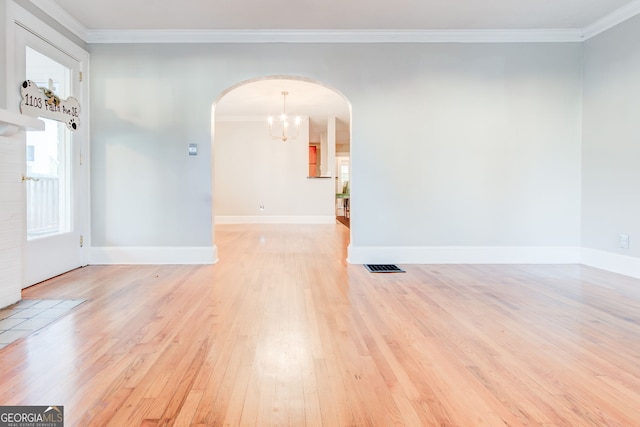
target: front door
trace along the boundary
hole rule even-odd
[[[70,130],[65,123],[42,118],[45,123],[45,132],[26,132],[26,157],[24,178],[26,225],[25,261],[23,276],[23,288],[71,270],[83,265],[83,241],[82,232],[87,194],[85,172],[82,167],[81,151],[84,133]],[[24,29],[20,29],[21,37],[17,38],[19,52],[24,53],[24,61],[18,61],[18,67],[24,66],[24,72],[17,75],[34,82],[41,88],[51,89],[61,100],[72,96],[79,98],[80,64],[77,60]],[[80,121],[80,126],[88,125]]]

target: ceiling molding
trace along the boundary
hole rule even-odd
[[[635,16],[640,14],[640,0],[634,0],[582,29],[553,29],[511,30],[498,29],[480,30],[89,30],[53,0],[29,0],[36,6],[75,35],[88,43],[499,43],[580,42],[595,36]]]
[[[89,31],[87,43],[478,43],[567,42],[582,42],[582,29],[544,29],[542,30],[109,30]]]
[[[583,36],[584,40],[591,38],[639,14],[640,14],[640,0],[635,0],[617,9],[611,13],[596,21],[583,29]]]
[[[262,115],[227,115],[215,114],[215,122],[254,122],[265,123],[265,126],[267,126],[267,120],[268,114]],[[305,120],[310,118],[306,115],[300,115],[301,119]]]
[[[86,42],[89,37],[89,32],[87,28],[62,8],[53,0],[30,0],[30,2],[60,24],[82,40]]]

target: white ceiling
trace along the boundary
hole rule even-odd
[[[375,31],[506,30],[581,30],[580,35],[590,28],[605,28],[600,23],[614,24],[640,11],[640,0],[357,0],[111,0],[107,1],[87,0],[29,0],[47,12],[65,18],[70,15],[72,23],[79,24],[81,31],[89,34],[110,31],[111,37],[124,30],[183,30],[187,31],[248,30],[371,30]],[[348,104],[340,95],[329,89],[300,80],[271,79],[256,81],[237,88],[225,95],[216,107],[217,117],[246,116],[265,116],[281,110],[281,90],[289,90],[288,103],[290,113],[310,116],[311,139],[318,139],[317,134],[326,128],[326,117],[334,114],[338,119],[339,140],[348,141],[350,116]]]
[[[341,29],[402,29],[406,30],[479,29],[569,29],[584,28],[633,1],[628,0],[393,0],[160,0],[53,0],[89,30],[166,29],[198,30],[249,29]],[[32,1],[37,4],[43,0]]]

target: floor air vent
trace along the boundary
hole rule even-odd
[[[365,268],[372,273],[404,273],[405,271],[401,269],[397,266],[393,264],[365,264]]]

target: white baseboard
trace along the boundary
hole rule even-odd
[[[352,264],[485,264],[579,264],[581,259],[581,251],[579,247],[419,247],[386,247],[358,246],[348,245],[348,262]]]
[[[215,216],[215,224],[336,224],[336,216],[284,216],[266,215],[262,216],[258,215],[259,216]]]
[[[348,262],[352,264],[524,264],[581,264],[640,279],[640,258],[632,257],[594,249],[574,247],[390,247],[358,246],[348,245]],[[91,247],[89,255],[89,264],[94,265],[127,264],[215,264],[218,260],[217,246],[208,247]],[[13,303],[16,298],[12,295],[2,295],[2,303]]]
[[[133,264],[215,264],[218,260],[217,247],[214,245],[210,247],[97,247],[91,247],[89,253],[89,264],[94,265]]]
[[[581,255],[581,263],[589,266],[624,275],[630,276],[636,278],[640,278],[640,258],[634,257],[588,248],[582,248]]]

